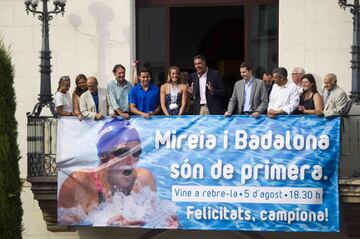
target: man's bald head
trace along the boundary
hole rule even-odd
[[[87,78],[87,80],[86,84],[88,89],[91,93],[95,93],[97,90],[98,82],[96,78],[97,77],[91,76]]]
[[[337,83],[337,79],[336,75],[332,73],[329,73],[325,75],[324,80],[324,88],[328,91],[330,91],[335,87]]]

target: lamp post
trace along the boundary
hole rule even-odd
[[[30,11],[35,16],[37,15],[42,24],[42,48],[40,54],[41,63],[40,66],[41,79],[40,88],[40,92],[37,105],[35,105],[31,115],[39,116],[43,107],[48,106],[53,116],[57,115],[53,101],[52,103],[53,98],[51,92],[51,66],[50,62],[51,56],[51,52],[49,48],[49,22],[53,19],[52,15],[60,13],[63,15],[65,11],[65,6],[66,0],[53,0],[54,8],[52,11],[48,11],[48,0],[41,0],[42,4],[42,11],[37,11],[39,0],[25,0],[24,2],[26,9],[28,15]]]
[[[27,14],[31,13],[41,21],[42,29],[42,47],[40,53],[41,62],[40,67],[41,78],[39,99],[31,114],[28,114],[27,133],[28,150],[27,154],[28,162],[28,174],[27,179],[31,184],[31,189],[43,213],[43,217],[46,222],[49,231],[67,231],[66,227],[57,225],[57,179],[56,156],[56,139],[57,115],[51,92],[51,63],[50,65],[51,53],[49,47],[49,21],[53,20],[53,15],[60,13],[64,15],[66,0],[52,0],[54,7],[50,12],[48,9],[48,4],[49,0],[24,0]],[[44,107],[48,107],[53,116],[40,116],[41,112]],[[40,1],[42,4],[42,10],[37,10]]]
[[[345,108],[345,113],[349,113],[349,112],[354,104],[359,105],[360,103],[360,11],[359,0],[352,0],[352,4],[345,0],[338,0],[339,6],[344,9],[349,8],[352,15],[353,13],[353,44],[351,47],[352,61],[351,59],[352,79],[352,87],[350,93],[350,100]],[[359,114],[360,110],[359,107],[356,107],[355,113]]]

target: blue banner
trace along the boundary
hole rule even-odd
[[[58,224],[70,225],[107,226],[154,228],[170,228],[212,230],[275,231],[339,231],[338,165],[340,140],[339,136],[340,118],[325,118],[314,116],[281,116],[273,119],[263,116],[256,118],[245,116],[190,116],[168,117],[157,116],[150,119],[135,117],[128,121],[108,118],[104,121],[79,121],[74,118],[60,118],[58,125],[57,153],[58,177]]]

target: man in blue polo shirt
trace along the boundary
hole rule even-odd
[[[150,75],[149,70],[143,69],[139,71],[138,77],[140,84],[138,84],[131,89],[129,96],[130,110],[133,114],[142,116],[145,118],[149,118],[153,115],[160,114],[160,92],[158,87],[150,83]]]

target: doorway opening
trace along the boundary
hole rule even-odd
[[[170,54],[171,56],[170,63],[181,67],[181,69],[190,72],[194,72],[193,57],[198,54],[204,55],[208,66],[214,69],[218,69],[223,78],[224,83],[226,88],[226,92],[231,92],[234,84],[239,74],[239,66],[244,59],[244,6],[227,6],[223,7],[175,7],[170,9],[171,24],[170,45]]]
[[[197,1],[181,0],[174,1],[156,0],[136,0],[136,19],[137,57],[145,67],[149,68],[152,72],[154,83],[159,85],[164,82],[169,66],[176,65],[183,71],[194,72],[193,57],[198,54],[204,55],[208,66],[218,70],[223,78],[226,89],[227,95],[231,95],[234,83],[240,79],[239,66],[244,60],[252,63],[254,76],[260,78],[264,70],[271,70],[278,66],[278,0],[254,0],[250,1],[220,0]]]

